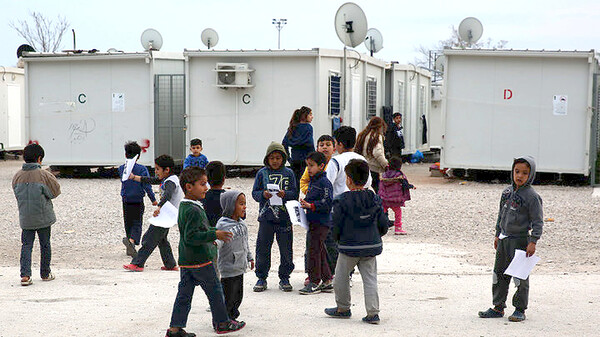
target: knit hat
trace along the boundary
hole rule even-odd
[[[231,190],[225,192],[221,194],[220,198],[220,202],[222,210],[222,216],[230,218],[232,217],[234,212],[237,199],[243,193],[239,191],[235,190]]]
[[[284,165],[287,160],[287,154],[282,144],[273,141],[268,147],[263,161],[264,165],[268,167],[269,166],[268,161],[268,156],[272,153],[276,151],[279,151],[282,155],[283,159],[283,163]]]

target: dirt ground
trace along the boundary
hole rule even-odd
[[[233,335],[248,336],[356,336],[378,335],[433,336],[448,335],[471,336],[563,336],[567,335],[590,336],[598,335],[600,284],[598,217],[599,198],[593,198],[591,187],[535,186],[543,199],[546,222],[537,253],[543,258],[531,277],[530,303],[526,322],[510,323],[505,318],[485,320],[477,317],[477,312],[491,306],[491,271],[494,255],[491,245],[499,197],[505,184],[490,184],[430,177],[426,164],[404,166],[404,172],[417,188],[402,214],[408,236],[384,236],[384,252],[378,259],[380,304],[382,323],[376,327],[359,321],[365,314],[361,279],[358,275],[354,277],[352,317],[349,321],[327,318],[322,309],[336,305],[333,294],[303,296],[298,293],[304,279],[303,262],[304,232],[295,228],[294,245],[295,270],[291,279],[295,292],[285,293],[278,290],[276,272],[270,273],[268,290],[263,293],[251,292],[256,277],[250,271],[245,276],[245,295],[240,318],[248,323],[247,327]],[[54,202],[58,220],[52,232],[53,256],[52,267],[57,280],[43,283],[39,277],[39,249],[36,242],[33,255],[33,286],[19,286],[20,232],[16,205],[9,182],[22,163],[8,160],[0,164],[0,265],[0,336],[120,336],[124,334],[139,336],[163,336],[169,321],[178,281],[178,273],[160,271],[161,262],[157,251],[150,257],[142,274],[122,271],[121,265],[129,262],[120,240],[123,234],[118,179],[59,179],[64,193]],[[201,289],[197,289],[187,329],[201,336],[214,335],[210,327],[210,313],[206,312],[207,301]],[[257,227],[257,204],[249,202],[248,217],[251,250],[255,245]],[[253,179],[233,178],[226,182],[227,187],[243,190],[249,196]],[[174,248],[178,243],[178,232],[172,229],[169,238]],[[279,266],[276,244],[273,249],[273,271]],[[509,296],[507,313],[512,313]],[[146,217],[152,208],[147,202]]]

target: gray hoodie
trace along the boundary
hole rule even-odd
[[[529,163],[530,171],[527,181],[523,186],[517,189],[513,176],[515,162],[513,162],[511,173],[511,185],[504,190],[501,197],[500,206],[496,227],[496,238],[502,234],[509,237],[529,237],[529,241],[536,243],[542,235],[543,225],[543,218],[542,199],[533,188],[531,185],[535,177],[536,167],[534,159],[529,156],[522,156],[514,160],[523,159]]]
[[[232,240],[228,242],[223,242],[218,240],[219,253],[218,254],[218,267],[222,278],[227,278],[241,275],[246,271],[249,261],[253,261],[253,256],[249,249],[248,240],[248,230],[243,218],[236,221],[231,218],[235,209],[235,204],[238,197],[242,192],[232,190],[224,192],[220,197],[221,206],[223,210],[222,216],[218,221],[216,225],[217,229],[234,233],[233,234]]]

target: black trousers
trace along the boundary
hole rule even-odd
[[[144,203],[127,203],[123,202],[124,228],[125,226],[126,238],[134,240],[135,245],[139,245],[141,237],[143,219],[144,207]]]
[[[507,237],[499,241],[496,253],[495,263],[493,271],[493,284],[492,288],[493,296],[493,303],[495,307],[506,308],[505,304],[508,294],[510,281],[512,276],[503,274],[512,261],[516,249],[526,250],[528,243],[528,237],[515,238]],[[518,310],[524,312],[527,308],[528,304],[529,282],[529,278],[522,280],[514,278],[515,284],[517,288],[512,300],[513,307]]]
[[[300,179],[304,173],[306,167],[306,163],[305,159],[300,161],[291,161],[290,167],[294,173],[295,179],[296,177],[296,187],[299,192]]]
[[[166,228],[150,225],[143,237],[142,242],[142,247],[138,250],[138,255],[134,258],[131,263],[143,268],[146,261],[157,246],[159,247],[161,258],[165,267],[171,269],[176,266],[176,262],[174,258],[171,246],[167,238],[169,230],[169,228]]]
[[[379,187],[380,181],[380,175],[379,173],[374,171],[370,171],[372,179],[372,185],[371,185],[376,194],[378,194]]]
[[[240,316],[239,308],[242,302],[243,298],[243,273],[242,275],[226,278],[221,278],[221,282],[224,294],[226,307],[230,319],[236,319]]]

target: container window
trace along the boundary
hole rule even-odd
[[[328,106],[328,111],[330,115],[338,116],[340,114],[341,96],[341,77],[335,74],[331,74],[329,78],[329,83]]]
[[[398,81],[398,106],[395,112],[398,112],[405,116],[405,110],[406,100],[405,87],[404,82],[400,81]]]
[[[369,78],[366,83],[366,98],[367,106],[366,108],[367,114],[366,118],[369,119],[376,116],[377,90],[377,81],[373,78]]]

